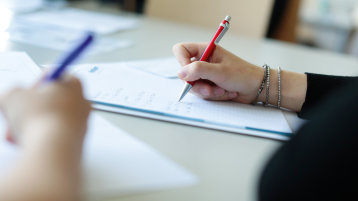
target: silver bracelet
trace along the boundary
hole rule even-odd
[[[278,67],[278,99],[277,108],[279,109],[281,108],[280,104],[281,106],[281,69],[282,68]]]
[[[269,102],[269,96],[270,80],[270,66],[266,65],[267,66],[266,71],[267,75],[266,82],[266,97],[264,106],[268,106]]]
[[[267,77],[267,66],[266,64],[263,66],[264,70],[264,74],[260,87],[258,91],[255,99],[254,104],[258,102],[257,101],[264,88]]]

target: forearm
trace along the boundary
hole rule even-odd
[[[37,141],[34,139],[31,146],[24,146],[23,155],[14,168],[0,184],[0,189],[1,201],[5,201],[9,200],[14,201],[46,201],[50,200],[61,201],[67,201],[78,200],[79,184],[79,167],[81,143],[74,142],[73,139],[67,137],[68,135],[60,134],[64,131],[60,129],[52,129],[51,133],[42,129],[41,133],[31,134],[31,136],[41,136],[43,137],[38,137]],[[30,132],[38,132],[38,129],[32,129]],[[25,134],[30,136],[30,133]]]
[[[307,87],[307,78],[305,74],[298,73],[282,70],[281,71],[281,107],[297,112],[301,111],[302,106],[305,102]],[[278,101],[278,69],[272,69],[270,73],[269,101],[269,104],[273,105],[277,105]],[[265,102],[266,98],[266,82],[264,89],[259,97],[259,102]]]

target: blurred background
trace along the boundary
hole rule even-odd
[[[108,7],[115,8],[119,12],[134,13],[140,15],[145,15],[205,27],[213,27],[212,23],[222,19],[227,13],[233,17],[231,33],[259,39],[267,38],[319,48],[342,53],[358,56],[358,35],[357,31],[358,23],[358,0],[219,0],[105,0],[20,0],[0,0],[0,31],[6,27],[6,20],[9,14],[6,10],[7,7],[16,12],[23,13],[44,7],[59,7],[70,4],[73,5],[82,5]]]

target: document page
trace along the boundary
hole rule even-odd
[[[144,60],[136,61],[129,61],[125,62],[125,64],[133,68],[139,69],[146,72],[151,73],[155,75],[167,78],[177,78],[177,73],[180,69],[181,67],[179,63],[176,59],[175,57],[168,57],[164,58],[160,58]]]
[[[75,67],[73,73],[80,77],[84,85],[86,97],[94,103],[97,104],[96,108],[107,110],[128,113],[146,117],[181,123],[187,123],[193,125],[254,135],[278,139],[286,139],[291,136],[292,132],[285,118],[280,110],[273,108],[243,104],[226,101],[208,101],[189,94],[180,102],[178,102],[178,96],[182,89],[184,83],[177,79],[168,79],[147,73],[137,69],[130,67],[124,63],[111,63],[107,64],[96,64],[80,65]]]
[[[82,193],[85,200],[103,200],[103,198],[111,198],[136,193],[140,193],[186,186],[197,183],[197,177],[182,167],[178,165],[147,145],[132,137],[120,129],[112,125],[106,120],[98,115],[92,114],[88,124],[89,126],[84,145],[82,168],[83,178],[83,188]],[[4,138],[5,125],[0,113],[0,179],[10,171],[21,155],[21,149],[14,145],[7,143]]]
[[[69,30],[82,31],[92,31],[98,34],[109,34],[113,33],[117,31],[131,29],[137,27],[137,20],[131,18],[114,15],[100,13],[77,9],[71,8],[65,8],[67,9],[51,10],[38,12],[20,16],[22,20],[28,23],[36,23],[46,25],[51,25],[60,27],[65,28]]]
[[[40,69],[25,52],[2,52],[0,55],[0,94],[1,94],[14,87],[28,87],[32,85],[42,74]]]

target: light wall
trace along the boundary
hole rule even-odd
[[[273,4],[273,0],[147,0],[145,11],[147,15],[183,22],[200,25],[212,28],[227,15],[231,15],[232,17],[230,33],[233,33],[256,38],[261,38],[265,36]]]

